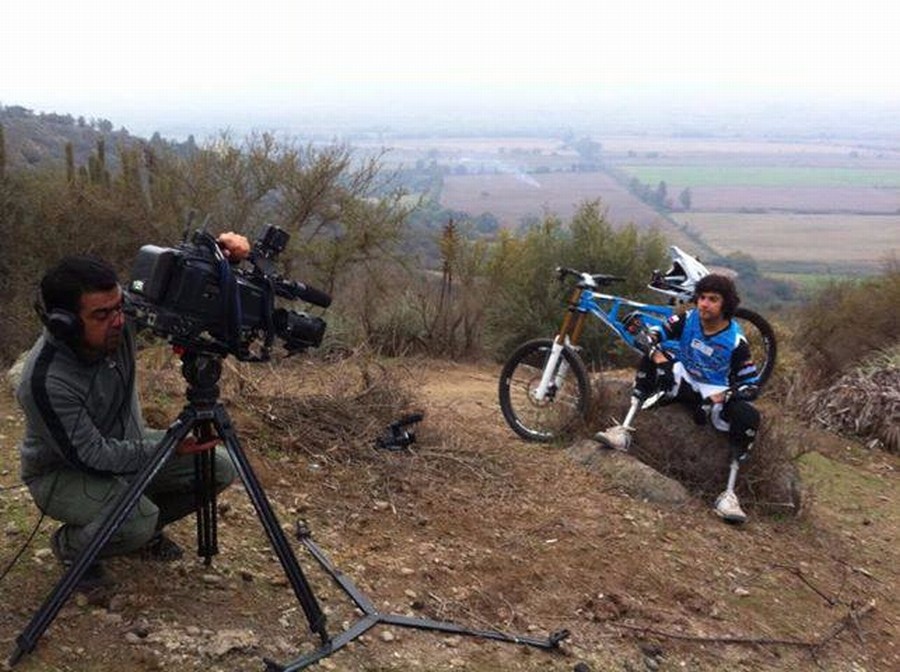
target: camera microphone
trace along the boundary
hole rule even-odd
[[[287,298],[299,299],[312,304],[326,309],[330,306],[332,299],[330,295],[323,291],[297,281],[280,281],[277,285],[276,292]]]

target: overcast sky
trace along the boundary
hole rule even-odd
[[[414,1],[372,0],[255,0],[251,2],[191,0],[140,2],[89,0],[56,1],[5,2],[0,37],[0,104],[112,119],[119,126],[158,114],[215,112],[217,120],[282,113],[295,109],[340,107],[347,109],[373,104],[404,106],[425,100],[440,106],[451,100],[490,104],[511,99],[524,104],[572,104],[602,96],[736,97],[900,101],[900,24],[893,0],[622,0],[618,8],[609,2],[473,0]]]

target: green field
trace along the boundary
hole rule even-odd
[[[622,165],[617,167],[646,184],[655,185],[662,181],[671,187],[745,186],[760,187],[859,187],[900,188],[900,169],[870,169],[827,167],[792,167],[780,166],[764,167],[720,166],[652,166]]]

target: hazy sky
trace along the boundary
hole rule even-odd
[[[601,96],[719,97],[864,99],[896,102],[900,97],[900,25],[894,0],[623,0],[618,8],[609,2],[473,0],[414,1],[374,0],[257,0],[250,2],[191,0],[140,2],[89,0],[57,2],[5,2],[0,40],[0,104],[108,118],[122,126],[159,115],[211,113],[218,121],[281,114],[297,108],[356,108],[372,103],[405,109],[415,101],[429,101],[437,106],[463,101],[488,105],[512,99],[524,105],[571,104]]]

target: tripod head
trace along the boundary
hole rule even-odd
[[[187,397],[190,402],[211,405],[215,403],[219,395],[219,389],[217,384],[221,376],[223,355],[190,349],[175,349],[180,355],[182,363],[182,375],[188,383]]]

